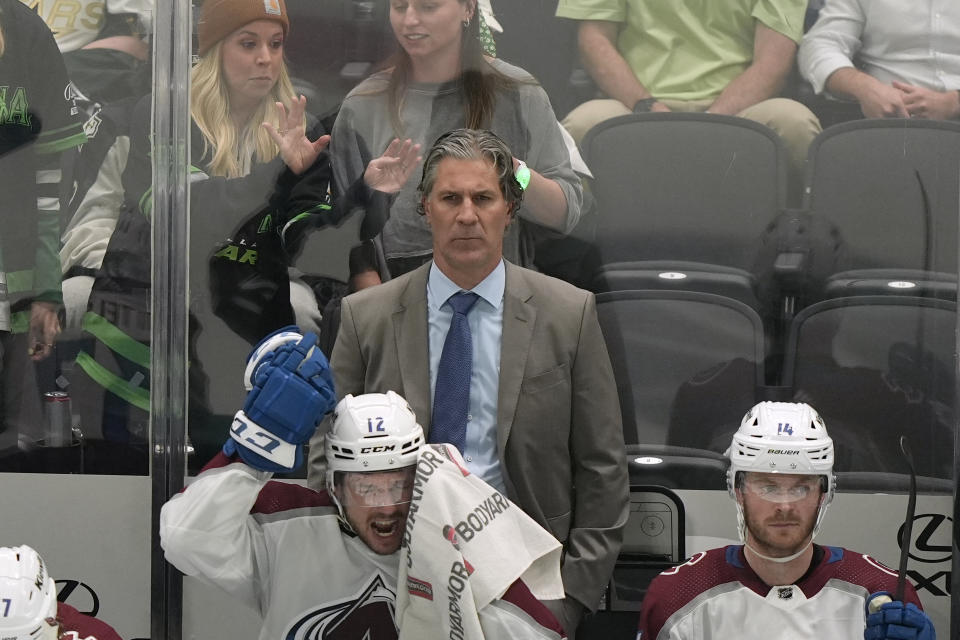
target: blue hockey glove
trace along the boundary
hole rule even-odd
[[[936,640],[936,634],[930,618],[914,604],[891,600],[891,595],[886,592],[878,592],[870,595],[866,604],[867,615],[864,636],[865,640]],[[871,613],[871,603],[875,599],[874,606],[875,611]],[[876,604],[884,600],[877,610]]]
[[[258,470],[283,473],[296,470],[303,462],[302,445],[308,441],[325,415],[335,407],[337,401],[328,361],[317,345],[317,335],[310,333],[302,336],[296,326],[282,328],[263,339],[250,354],[244,378],[245,387],[249,390],[243,409],[235,414],[229,438],[223,449],[228,456],[238,453],[247,464]]]

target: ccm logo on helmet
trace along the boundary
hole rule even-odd
[[[799,455],[801,450],[773,449],[768,449],[767,454],[784,455]]]
[[[363,454],[370,453],[375,453],[392,451],[396,450],[396,445],[379,445],[381,446],[368,447],[364,447],[359,451]]]

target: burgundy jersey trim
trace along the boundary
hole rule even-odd
[[[296,484],[277,481],[269,481],[260,492],[254,505],[251,510],[251,514],[272,514],[293,509],[315,507],[331,507],[335,506],[332,500],[326,491],[319,492]],[[200,474],[213,470],[226,468],[233,464],[244,464],[239,455],[228,456],[221,451],[210,460],[201,470]]]
[[[209,461],[204,465],[199,474],[212,469],[223,468],[235,462],[243,462],[238,453],[233,456],[228,456],[221,451],[220,451]]]
[[[122,640],[120,635],[108,624],[94,617],[80,613],[76,608],[58,601],[57,618],[65,631],[73,631],[81,638],[95,638],[95,640]]]
[[[271,514],[294,509],[309,507],[333,507],[334,503],[326,491],[318,492],[309,488],[294,484],[276,481],[269,481],[260,492],[251,512],[253,514]]]
[[[514,581],[504,594],[502,600],[514,604],[533,618],[540,626],[554,631],[562,637],[567,635],[563,628],[549,609],[531,593],[529,589],[523,581],[519,579]]]

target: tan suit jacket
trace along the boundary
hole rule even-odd
[[[505,262],[506,275],[498,401],[497,448],[506,477],[508,496],[565,545],[562,573],[565,592],[590,609],[595,610],[619,552],[628,512],[628,484],[620,408],[612,369],[596,315],[594,295],[570,284]],[[338,396],[393,390],[407,398],[425,432],[429,433],[432,404],[428,353],[427,282],[431,262],[387,283],[352,294],[343,300],[340,327],[331,360]],[[311,485],[322,482],[317,472],[323,467],[322,446],[310,447]],[[320,445],[323,436],[319,431],[314,443]]]

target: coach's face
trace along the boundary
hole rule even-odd
[[[432,191],[423,198],[424,213],[432,230],[434,259],[440,270],[461,288],[470,289],[492,272],[502,258],[504,234],[512,219],[511,207],[504,198],[494,164],[484,159],[462,159],[447,157],[439,161]]]

